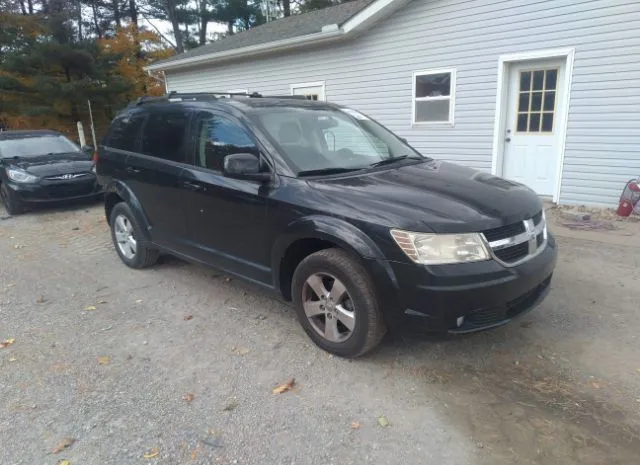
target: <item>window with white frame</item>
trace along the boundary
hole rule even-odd
[[[413,76],[413,124],[428,123],[446,123],[453,124],[454,118],[455,88],[455,69],[437,69],[415,72]]]

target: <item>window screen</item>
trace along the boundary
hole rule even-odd
[[[144,127],[142,137],[142,153],[152,156],[176,162],[186,162],[186,158],[184,146],[184,139],[186,135],[186,130],[189,119],[189,112],[185,110],[175,110],[175,111],[153,114],[149,115],[148,119]]]
[[[136,145],[138,136],[143,123],[145,119],[145,115],[141,113],[136,114],[127,114],[117,118],[112,124],[108,135],[104,143],[105,146],[128,151],[136,151]]]
[[[196,159],[196,165],[218,171],[222,171],[225,156],[237,153],[252,153],[259,157],[259,151],[254,142],[245,129],[233,121],[223,117],[215,115],[207,115],[199,120],[198,125],[198,135]]]

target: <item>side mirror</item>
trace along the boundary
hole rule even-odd
[[[231,178],[265,182],[271,178],[270,172],[260,172],[260,160],[256,155],[249,153],[238,153],[234,154],[228,155],[224,158],[224,168],[223,172],[224,176]]]

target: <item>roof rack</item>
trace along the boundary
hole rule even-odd
[[[175,91],[172,91],[162,96],[153,97],[149,96],[144,96],[137,99],[134,103],[137,106],[148,103],[167,101],[187,101],[214,100],[223,97],[267,98],[290,99],[306,99],[306,97],[302,95],[281,95],[265,96],[257,92],[248,93],[230,92],[212,92],[190,93],[179,93]]]

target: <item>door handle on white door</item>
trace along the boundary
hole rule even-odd
[[[505,140],[506,142],[510,142],[511,140],[511,138],[510,137],[506,137]]]

